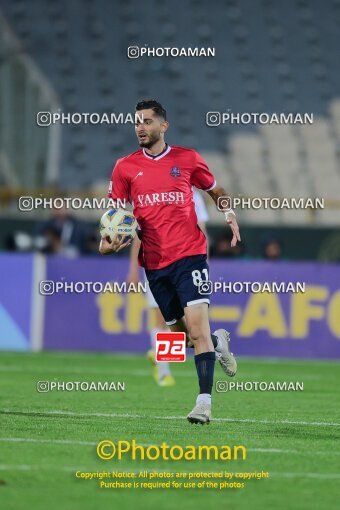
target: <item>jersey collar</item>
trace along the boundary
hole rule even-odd
[[[171,149],[171,146],[167,144],[166,146],[160,154],[154,156],[147,153],[143,147],[143,152],[144,156],[151,160],[157,161],[161,159],[169,153]]]

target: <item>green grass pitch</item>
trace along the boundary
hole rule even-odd
[[[330,362],[240,359],[237,381],[304,381],[304,392],[241,392],[213,393],[213,417],[220,418],[207,426],[191,425],[183,418],[193,407],[197,386],[193,359],[172,366],[177,386],[160,389],[153,381],[146,358],[141,356],[59,353],[21,354],[1,353],[0,499],[7,510],[85,510],[113,508],[171,509],[224,508],[243,510],[270,508],[277,510],[309,510],[313,508],[336,509],[340,508],[340,434],[339,363]],[[138,471],[147,470],[170,471],[269,471],[269,479],[248,481],[243,489],[132,490],[118,489],[100,489],[97,480],[85,481],[74,478],[76,471]],[[104,461],[96,457],[96,443],[103,439],[135,439],[140,445],[161,444],[164,440],[170,445],[246,445],[248,459],[233,461],[159,461],[133,462],[129,459]],[[61,392],[37,393],[36,384],[39,380],[58,381],[125,381],[125,392]],[[216,366],[215,379],[226,379],[220,367]]]

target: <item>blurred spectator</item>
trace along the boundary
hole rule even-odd
[[[98,228],[90,227],[88,231],[85,239],[84,248],[84,254],[89,255],[100,255],[98,250],[100,239]],[[124,255],[124,250],[123,253]]]
[[[277,238],[275,237],[271,237],[266,239],[262,242],[261,250],[262,258],[273,261],[282,259],[283,255],[283,251],[282,242]]]
[[[242,242],[237,244],[235,247],[231,247],[231,242],[233,235],[231,230],[224,228],[219,235],[215,238],[213,243],[211,245],[210,252],[210,256],[220,258],[240,258],[244,256],[244,245]]]
[[[7,251],[16,251],[25,252],[32,251],[33,247],[33,241],[31,235],[21,231],[14,231],[14,232],[6,236],[4,246]]]
[[[83,224],[74,218],[65,207],[53,209],[52,218],[38,225],[37,232],[37,236],[35,243],[38,249],[44,253],[53,254],[60,254],[68,256],[75,256],[85,251],[85,243],[86,233]]]

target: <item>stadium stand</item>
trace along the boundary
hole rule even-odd
[[[298,0],[277,1],[261,0],[261,10],[250,0],[218,0],[211,6],[201,0],[195,0],[185,3],[175,0],[171,4],[141,3],[130,0],[111,2],[88,0],[58,0],[27,2],[20,0],[1,0],[0,9],[21,43],[23,51],[33,59],[58,95],[63,112],[132,112],[137,99],[144,97],[155,97],[165,104],[169,112],[171,125],[169,143],[194,147],[204,154],[219,178],[237,194],[268,196],[321,196],[336,203],[340,186],[340,99],[340,73],[338,63],[340,1]],[[85,189],[108,177],[113,163],[119,157],[134,150],[136,145],[132,125],[63,125],[59,185],[65,189]],[[204,117],[208,111],[229,111],[236,112],[288,112],[315,113],[313,126],[233,125],[207,128]],[[216,57],[202,60],[199,67],[194,59],[156,58],[127,59],[127,47],[134,46],[203,46],[216,47]],[[294,215],[269,211],[257,212],[256,217],[244,211],[242,218],[251,222],[299,223],[308,221],[305,211]],[[338,223],[337,215],[330,209],[312,218],[319,223]],[[117,75],[117,64],[125,73]]]

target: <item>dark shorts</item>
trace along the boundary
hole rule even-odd
[[[210,304],[209,297],[205,294],[200,293],[202,282],[209,280],[209,268],[206,255],[194,255],[179,260],[162,269],[152,270],[145,270],[151,291],[158,305],[167,325],[172,325],[184,316],[184,308],[195,304],[204,303]]]

